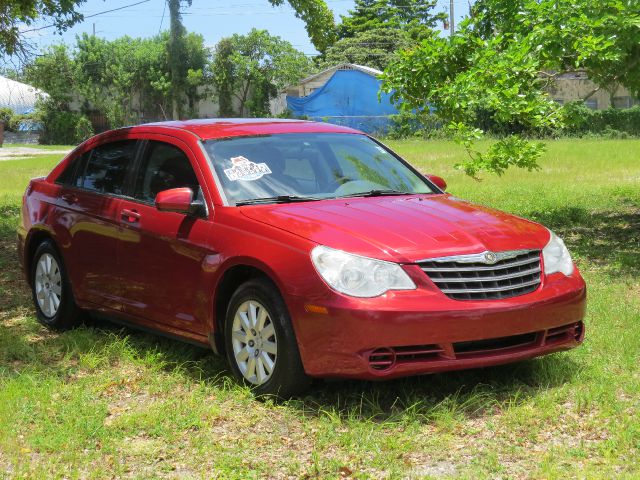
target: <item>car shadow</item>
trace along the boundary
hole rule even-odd
[[[549,211],[532,211],[527,217],[548,227],[561,236],[579,265],[583,259],[607,275],[618,277],[622,276],[636,281],[640,279],[640,204],[635,203],[630,199],[623,199],[619,208],[613,210],[595,211],[582,207],[569,207],[559,208]]]

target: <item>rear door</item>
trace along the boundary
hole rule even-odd
[[[71,165],[73,171],[63,176],[64,183],[60,197],[61,217],[57,222],[67,230],[68,243],[61,246],[74,288],[74,293],[80,303],[90,302],[97,307],[104,307],[116,310],[122,309],[119,299],[120,279],[116,268],[118,239],[121,232],[119,222],[120,200],[125,195],[137,148],[137,140],[125,139],[102,144],[85,153]]]
[[[204,260],[208,252],[208,234],[212,226],[207,217],[206,207],[199,215],[190,216],[172,212],[161,212],[156,209],[154,203],[157,193],[171,188],[188,187],[193,190],[194,196],[204,200],[202,176],[198,170],[194,155],[187,145],[175,138],[161,135],[152,135],[145,141],[136,176],[132,183],[132,199],[123,199],[119,208],[119,222],[124,231],[119,244],[118,257],[124,278],[122,296],[125,312],[139,318],[180,330],[204,334],[209,293],[202,282]]]

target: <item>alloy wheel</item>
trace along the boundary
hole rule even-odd
[[[259,302],[255,300],[247,300],[239,306],[234,316],[232,328],[232,342],[234,358],[239,369],[245,379],[252,384],[260,385],[268,381],[274,370],[277,358],[277,341],[275,328],[269,311]]]
[[[49,253],[44,253],[38,260],[36,268],[34,283],[38,305],[43,314],[48,318],[54,317],[58,311],[61,302],[62,294],[62,277],[60,268],[54,256]]]

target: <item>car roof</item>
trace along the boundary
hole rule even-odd
[[[326,123],[289,119],[257,118],[218,118],[214,119],[205,119],[169,121],[143,124],[137,127],[133,127],[133,131],[145,127],[162,127],[175,128],[191,132],[204,140],[219,138],[287,133],[354,133],[363,134],[360,131],[346,127]]]

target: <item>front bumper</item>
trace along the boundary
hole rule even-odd
[[[355,299],[335,293],[316,299],[293,297],[288,301],[305,370],[310,376],[380,379],[504,364],[575,347],[583,341],[586,303],[586,286],[577,270],[569,277],[559,274],[552,275],[533,293],[501,300],[462,301],[449,299],[435,287],[422,284],[416,291],[392,292],[374,299]],[[328,313],[309,313],[309,304],[325,307]]]

